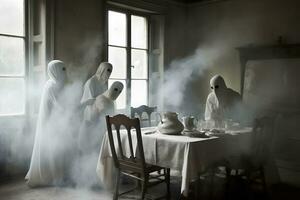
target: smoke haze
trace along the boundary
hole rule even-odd
[[[222,54],[222,49],[214,49],[203,47],[198,47],[193,54],[184,58],[175,60],[171,62],[164,74],[164,80],[163,91],[162,93],[164,97],[165,106],[165,110],[179,111],[187,114],[193,110],[198,113],[203,109],[199,106],[203,106],[203,102],[195,102],[191,99],[197,95],[197,90],[194,89],[199,88],[200,91],[203,86],[199,85],[192,88],[191,84],[198,84],[194,81],[201,79],[209,67],[213,66],[215,62]]]

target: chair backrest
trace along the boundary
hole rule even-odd
[[[273,139],[275,130],[275,117],[262,117],[254,120],[253,133],[252,147],[253,155],[259,163],[260,162],[264,162],[268,157],[271,153],[273,143]]]
[[[157,107],[155,106],[156,107],[151,107],[144,105],[142,105],[138,107],[131,107],[131,118],[133,118],[137,115],[141,122],[147,120],[148,122],[148,126],[151,126],[151,115],[152,113],[157,111]],[[147,119],[143,119],[143,113],[146,113],[148,117]]]
[[[114,162],[116,168],[120,168],[120,162],[124,161],[129,164],[139,164],[143,168],[145,168],[145,164],[144,151],[143,146],[139,119],[135,118],[131,119],[125,115],[119,113],[118,115],[111,117],[107,115],[106,118],[107,128],[110,146]],[[128,140],[129,141],[122,145],[121,134],[125,134]],[[137,148],[134,147],[132,139],[134,137],[136,137],[137,144]],[[130,151],[129,156],[124,154],[125,153],[123,147]],[[123,127],[126,129],[124,131],[120,131],[121,127]],[[115,131],[112,130],[114,126]],[[136,136],[132,135],[136,133]],[[116,149],[116,144],[118,148]],[[128,145],[127,147],[124,145]],[[117,142],[117,144],[114,143]]]

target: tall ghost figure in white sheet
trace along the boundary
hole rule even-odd
[[[105,119],[105,116],[108,115],[113,115],[115,111],[115,101],[121,93],[124,87],[122,83],[118,81],[115,81],[106,92],[105,92],[101,95],[99,95],[96,99],[92,109],[93,111],[93,115],[92,113],[93,118],[97,120],[101,120]]]
[[[81,104],[85,107],[84,112],[84,120],[89,121],[91,116],[91,106],[94,102],[96,97],[106,91],[107,87],[107,82],[112,72],[113,68],[111,64],[107,62],[102,62],[99,66],[95,74],[89,79],[87,81],[84,86],[84,90],[81,101]]]
[[[99,66],[95,74],[89,79],[87,81],[84,86],[84,90],[81,101],[81,105],[83,106],[84,110],[84,116],[80,128],[78,140],[79,149],[83,152],[87,144],[87,138],[85,137],[89,137],[89,133],[93,127],[92,114],[92,107],[95,101],[96,97],[105,92],[107,88],[107,82],[112,72],[113,68],[111,64],[107,62],[102,62]]]
[[[115,112],[115,101],[122,91],[124,86],[121,82],[115,81],[110,87],[107,91],[102,94],[97,96],[94,103],[91,107],[91,125],[89,128],[89,132],[86,133],[84,138],[82,138],[83,143],[81,147],[81,156],[78,160],[78,163],[74,169],[74,174],[76,174],[75,180],[79,186],[89,187],[99,183],[96,173],[97,162],[101,145],[102,143],[102,139],[106,130],[105,115],[113,115]]]
[[[242,101],[242,99],[239,93],[227,87],[224,80],[222,76],[218,75],[216,75],[211,78],[210,83],[210,84],[212,91],[208,96],[207,98],[205,112],[205,120],[210,120],[214,121],[217,126],[225,119],[232,119],[236,120],[238,113],[237,113],[241,105]]]
[[[94,151],[98,153],[101,145],[102,136],[101,133],[104,133],[106,129],[105,116],[114,114],[115,110],[115,101],[122,91],[124,86],[121,82],[117,81],[111,85],[109,89],[102,94],[97,96],[94,102],[91,106],[90,124],[88,132],[83,136],[86,136],[80,140],[85,142],[81,146],[81,150],[83,150],[83,153],[88,153]]]
[[[64,63],[58,60],[53,60],[48,65],[48,70],[49,80],[46,82],[42,96],[40,106],[37,124],[34,144],[32,156],[29,170],[25,178],[27,180],[27,184],[32,187],[39,186],[61,184],[65,174],[65,160],[64,151],[65,145],[61,142],[64,132],[61,127],[64,126],[62,117],[64,116],[64,108],[61,101],[60,96],[63,89],[66,78],[66,69]]]

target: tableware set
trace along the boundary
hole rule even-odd
[[[158,113],[160,120],[157,127],[157,131],[162,134],[171,135],[183,135],[193,137],[201,137],[218,136],[222,136],[226,134],[224,130],[232,129],[240,127],[238,123],[234,122],[231,119],[222,121],[222,126],[217,126],[211,121],[198,120],[196,117],[190,115],[182,117],[182,122],[178,118],[178,113],[167,111],[169,112]],[[152,131],[146,134],[156,133]]]

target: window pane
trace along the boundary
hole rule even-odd
[[[0,86],[1,84],[0,91],[0,115],[17,114],[24,114],[25,110],[25,82],[23,78],[0,78]]]
[[[132,80],[131,85],[131,106],[136,107],[142,105],[147,105],[148,94],[147,89],[147,81],[145,80]]]
[[[14,38],[10,37],[0,36],[0,75],[24,75],[25,63],[25,54],[24,39],[18,38]]]
[[[24,0],[1,0],[0,3],[0,33],[5,34],[9,34],[21,36],[24,36]]]
[[[125,79],[126,77],[127,68],[126,67],[126,49],[123,48],[109,47],[108,57],[108,61],[113,65],[113,72],[112,70],[111,78]]]
[[[147,21],[145,17],[136,16],[132,15],[131,18],[131,46],[135,48],[142,48],[146,49],[147,47]]]
[[[114,83],[112,82],[118,81],[122,82],[124,86],[123,90],[119,96],[116,101],[116,109],[125,109],[126,107],[126,91],[127,93],[126,86],[126,82],[125,80],[121,80],[109,79],[108,82],[108,87],[109,87]]]
[[[132,78],[141,79],[147,79],[148,75],[148,67],[147,51],[143,50],[138,50],[132,49],[131,54],[132,52],[131,63],[133,67],[131,72]]]
[[[109,29],[108,34],[109,44],[111,45],[126,46],[126,41],[127,43],[126,36],[126,15],[122,13],[111,11],[109,11],[108,14],[109,24],[108,22]]]

